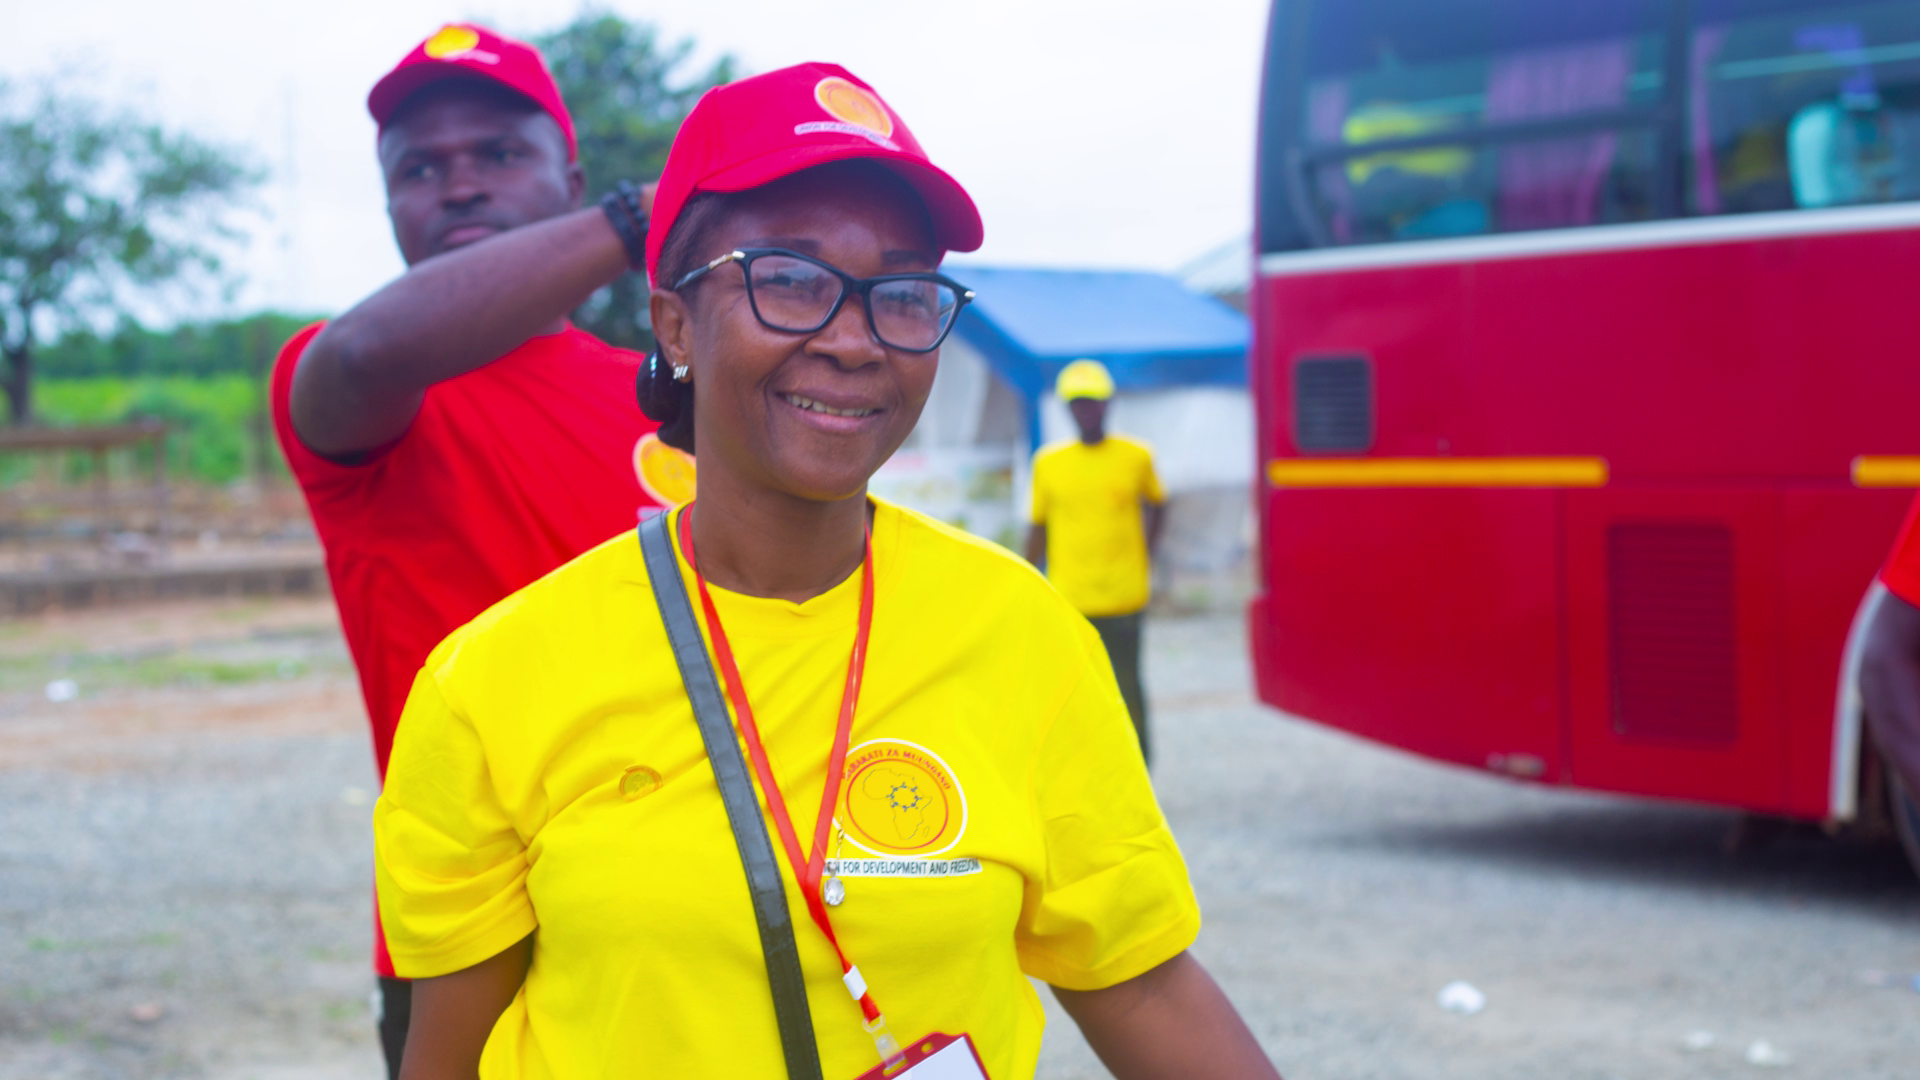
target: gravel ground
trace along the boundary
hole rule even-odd
[[[0,634],[0,1078],[212,1077],[224,1080],[343,1080],[384,1075],[369,1027],[370,806],[375,780],[358,694],[328,599],[260,604],[189,604],[5,623]],[[72,679],[77,699],[53,703],[46,691],[58,679]]]
[[[1730,814],[1540,790],[1426,764],[1285,718],[1252,704],[1237,619],[1160,620],[1147,638],[1164,802],[1190,860],[1208,920],[1198,948],[1290,1078],[1532,1078],[1910,1077],[1920,1071],[1920,887],[1891,847],[1860,848],[1801,832],[1734,859],[1720,853]],[[0,1077],[188,1077],[337,1080],[380,1076],[367,1007],[368,797],[374,783],[355,688],[325,600],[195,605],[0,624]],[[1055,1017],[1040,1075],[1051,1080],[1106,1076],[1064,1019]],[[1434,997],[1451,980],[1471,981],[1489,1001],[1477,1016],[1443,1012]],[[50,703],[47,683],[72,678],[78,699]],[[1749,1064],[1749,1050],[1764,1040],[1776,1066]]]

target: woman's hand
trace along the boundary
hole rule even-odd
[[[476,965],[444,976],[417,980],[413,982],[411,1021],[402,1057],[401,1080],[476,1080],[481,1053],[497,1020],[517,994],[530,964],[534,939],[531,934],[512,947]]]
[[[1198,961],[1185,952],[1137,977],[1099,991],[1072,991],[1054,987],[1054,993],[1116,1080],[1280,1080],[1279,1075],[1228,999]]]

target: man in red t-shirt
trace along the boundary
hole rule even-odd
[[[544,62],[533,48],[471,25],[449,25],[418,46],[373,88],[367,104],[380,130],[377,146],[394,234],[410,270],[332,322],[302,330],[283,349],[274,369],[270,400],[278,438],[311,509],[371,722],[376,759],[383,777],[395,729],[413,679],[434,645],[497,601],[633,525],[648,499],[635,472],[640,441],[653,430],[634,398],[641,357],[612,347],[570,325],[565,316],[597,289],[644,261],[645,209],[641,193],[628,187],[598,206],[581,209],[583,186],[570,117]],[[391,1073],[396,1077],[412,1003],[409,985],[397,979],[376,926],[375,949],[383,1004],[380,1033]]]
[[[1915,501],[1879,577],[1887,592],[1868,626],[1859,682],[1871,731],[1910,796],[1920,799],[1920,499]]]

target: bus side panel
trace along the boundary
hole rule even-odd
[[[1568,637],[1572,781],[1579,786],[1632,794],[1700,800],[1766,812],[1786,809],[1779,606],[1780,587],[1779,494],[1765,489],[1617,487],[1568,493]]]
[[[1273,279],[1260,283],[1265,316],[1259,342],[1261,409],[1270,422],[1262,460],[1299,455],[1291,437],[1293,363],[1306,356],[1360,356],[1372,361],[1375,387],[1375,441],[1367,452],[1388,456],[1426,456],[1447,452],[1441,439],[1448,433],[1449,421],[1462,410],[1468,348],[1465,295],[1466,274],[1461,267],[1417,267],[1369,273]]]
[[[1551,609],[1560,579],[1468,552],[1443,553],[1433,581],[1392,579],[1393,569],[1433,559],[1422,544],[1446,530],[1531,536],[1541,551],[1542,492],[1272,491],[1262,501],[1267,597],[1253,611],[1262,697],[1298,713],[1417,752],[1478,766],[1492,753],[1538,752],[1554,774],[1586,788],[1699,800],[1818,820],[1830,812],[1834,697],[1847,622],[1895,532],[1909,492],[1858,491],[1847,480],[1855,454],[1920,454],[1920,366],[1909,298],[1920,281],[1920,231],[1768,238],[1686,248],[1600,252],[1269,278],[1259,282],[1254,381],[1260,404],[1262,462],[1300,455],[1290,438],[1292,364],[1303,355],[1366,355],[1375,366],[1377,440],[1366,454],[1396,456],[1595,455],[1609,461],[1612,486],[1600,492],[1565,491],[1569,647],[1567,737],[1577,748],[1557,755],[1514,744],[1541,719],[1500,694],[1503,661],[1550,648],[1554,626],[1494,612],[1464,616],[1457,639],[1474,647],[1454,668],[1429,663],[1439,645],[1419,633],[1366,637],[1356,612],[1428,629],[1477,594],[1506,597],[1522,583]],[[1619,731],[1609,624],[1609,531],[1663,522],[1728,529],[1736,553],[1734,734],[1705,741],[1651,734],[1637,719]],[[1360,658],[1300,639],[1330,627]],[[1540,682],[1533,660],[1515,666],[1516,687]],[[1685,708],[1666,708],[1675,729],[1686,729]]]
[[[1486,767],[1493,756],[1535,758],[1547,780],[1558,778],[1562,756],[1558,708],[1557,513],[1554,493],[1543,491],[1268,491],[1261,501],[1266,593],[1251,609],[1257,684],[1263,699],[1285,710],[1408,750],[1475,767]],[[1374,366],[1376,455],[1421,457],[1449,453],[1450,418],[1467,408],[1465,271],[1459,267],[1416,267],[1375,273],[1272,279],[1260,282],[1254,387],[1260,401],[1262,461],[1299,455],[1290,435],[1292,363],[1309,355],[1365,356]]]
[[[1783,574],[1782,615],[1783,651],[1787,661],[1784,705],[1787,716],[1788,745],[1785,780],[1789,815],[1813,820],[1827,817],[1831,806],[1833,722],[1844,643],[1859,604],[1885,556],[1912,495],[1904,490],[1855,490],[1835,485],[1824,488],[1789,488],[1783,495],[1782,530]]]
[[[1492,755],[1537,759],[1546,781],[1559,777],[1556,587],[1556,495],[1546,491],[1329,491],[1272,491],[1267,498],[1266,573],[1270,588],[1254,611],[1262,696],[1284,710],[1410,751],[1465,765],[1486,768]]]
[[[1854,455],[1914,453],[1920,446],[1920,426],[1913,425],[1913,402],[1920,399],[1920,354],[1911,314],[1920,276],[1920,232],[1897,232],[1777,238],[1661,250],[1568,254],[1466,266],[1469,346],[1464,355],[1468,391],[1447,418],[1455,454],[1597,454],[1608,459],[1615,481],[1657,479],[1709,485],[1722,478],[1744,482],[1845,481]],[[1460,355],[1450,352],[1429,362],[1452,366]]]

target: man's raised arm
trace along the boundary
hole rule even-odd
[[[329,458],[349,459],[392,443],[407,431],[429,386],[487,364],[540,333],[551,332],[568,313],[628,269],[628,255],[601,208],[591,207],[502,233],[422,262],[326,326],[304,351],[292,380],[291,415],[297,434],[310,449]]]

